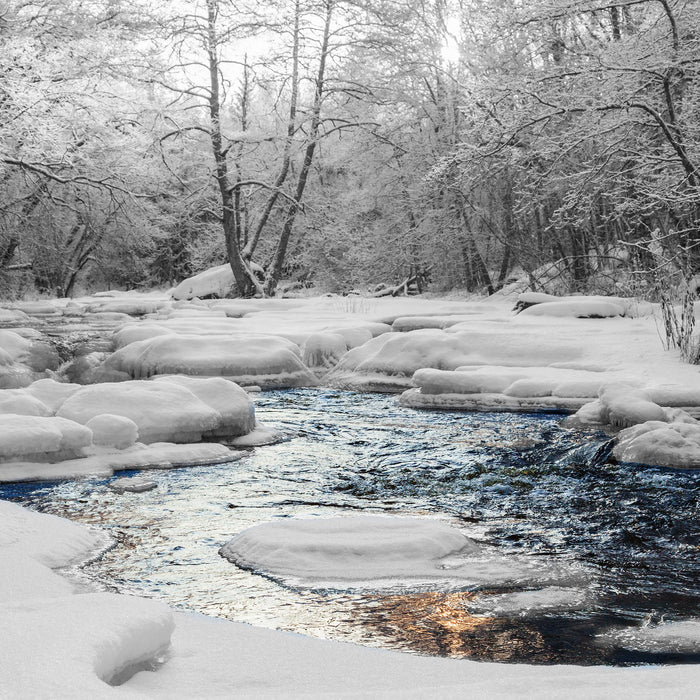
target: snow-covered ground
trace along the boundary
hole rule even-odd
[[[70,477],[131,467],[235,459],[236,453],[211,440],[225,438],[250,444],[276,438],[255,425],[252,401],[231,379],[249,388],[325,384],[358,390],[396,391],[405,407],[579,411],[569,422],[621,430],[615,449],[617,459],[677,467],[700,467],[700,367],[680,364],[676,351],[663,350],[660,323],[650,305],[622,299],[527,298],[537,304],[515,316],[512,300],[373,299],[328,297],[314,299],[177,301],[155,293],[102,295],[78,300],[19,304],[0,312],[0,457],[1,481]],[[153,601],[80,589],[53,571],[95,555],[106,543],[102,534],[0,501],[0,543],[3,634],[0,640],[4,674],[0,695],[10,697],[288,697],[292,696],[479,697],[696,697],[700,668],[692,666],[624,669],[508,665],[419,657],[356,647],[173,612]],[[436,522],[420,523],[409,543],[391,528],[381,535],[359,523],[328,524],[354,552],[372,550],[372,567],[360,575],[402,576],[415,566],[425,579],[450,569],[466,578],[463,536]],[[336,543],[319,547],[316,531],[279,521],[274,528],[241,535],[226,546],[225,555],[284,579],[307,569],[315,581],[342,576],[348,553]],[[113,329],[112,341],[98,348],[87,343],[74,360],[60,368],[59,356],[40,332],[50,323],[68,332]],[[653,635],[697,640],[697,628],[667,626]],[[574,599],[579,589],[552,577],[553,599]]]

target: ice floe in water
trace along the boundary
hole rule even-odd
[[[629,650],[654,652],[659,651],[672,651],[682,653],[700,653],[700,620],[687,620],[686,621],[668,622],[655,625],[646,625],[639,627],[613,631],[601,636],[601,640]]]
[[[515,616],[520,617],[537,616],[544,613],[577,610],[584,608],[591,603],[591,593],[588,589],[570,587],[553,586],[540,589],[501,594],[480,596],[469,604],[469,612],[490,616]]]
[[[292,587],[319,589],[359,590],[435,588],[446,589],[534,581],[550,582],[564,578],[572,579],[581,575],[545,562],[498,555],[470,539],[460,530],[443,521],[425,517],[360,515],[343,517],[278,520],[257,525],[238,534],[218,551],[222,556],[238,566],[270,577]]]

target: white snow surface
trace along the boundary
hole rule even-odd
[[[4,668],[13,670],[3,675],[2,696],[10,698],[70,698],[74,700],[93,700],[97,698],[307,698],[311,697],[392,698],[536,697],[541,698],[695,698],[700,677],[700,668],[693,666],[622,668],[598,667],[505,665],[411,655],[310,638],[192,614],[173,612],[158,601],[75,589],[71,583],[51,570],[91,556],[106,544],[105,537],[76,524],[0,501],[0,557],[3,561],[0,577],[0,613],[3,623],[0,647]],[[691,638],[695,631],[676,629],[676,637]],[[113,687],[108,681],[124,681]],[[155,670],[138,670],[151,665]]]

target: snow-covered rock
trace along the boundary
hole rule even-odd
[[[236,288],[234,276],[230,265],[226,263],[206,270],[184,280],[170,291],[172,298],[178,300],[188,300],[197,298],[234,296]]]
[[[218,412],[220,419],[216,427],[202,434],[204,438],[234,438],[247,435],[255,428],[255,418],[254,407],[247,392],[234,382],[220,377],[192,377],[180,375],[170,375],[163,377],[156,377],[154,381],[173,383],[184,387],[204,403]]]
[[[143,443],[162,442],[190,443],[200,441],[203,434],[218,428],[221,423],[221,415],[182,386],[173,382],[134,381],[121,383],[85,386],[67,398],[58,410],[57,415],[85,425],[92,419],[103,414],[117,415],[130,419],[137,426],[140,439]]]
[[[674,422],[670,423],[654,420],[650,420],[622,430],[617,437],[613,454],[618,461],[670,467],[684,469],[700,469],[700,423]]]

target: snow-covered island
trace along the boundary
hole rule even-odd
[[[700,367],[681,363],[676,352],[663,348],[655,306],[629,298],[524,296],[529,308],[515,314],[512,299],[467,300],[333,297],[256,300],[174,300],[162,294],[111,294],[79,299],[8,305],[0,315],[0,480],[6,482],[73,478],[128,469],[163,468],[234,461],[242,449],[280,438],[255,420],[254,397],[258,389],[326,385],[357,391],[395,392],[405,409],[559,411],[571,426],[599,426],[615,437],[614,456],[618,461],[683,469],[700,468]],[[308,638],[170,610],[158,601],[92,591],[57,573],[97,555],[111,544],[102,532],[0,501],[2,567],[3,666],[14,671],[4,678],[1,693],[9,697],[414,697],[517,697],[694,697],[700,676],[697,666],[627,668],[507,665],[409,655]],[[327,580],[388,580],[397,575],[432,581],[449,574],[462,580],[482,580],[471,559],[481,554],[461,531],[429,518],[357,518],[312,525],[281,521],[236,535],[221,551],[231,561],[311,586]],[[698,641],[700,624],[682,623],[654,628],[651,633]],[[135,491],[151,488],[144,478],[114,488]],[[69,353],[60,344],[72,338]]]

